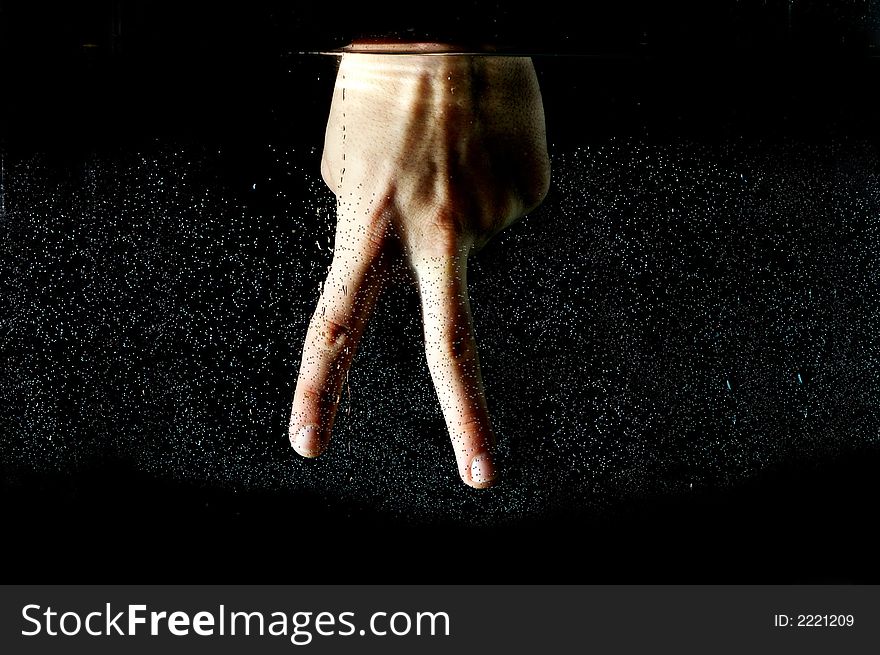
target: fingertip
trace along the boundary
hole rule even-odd
[[[483,489],[491,487],[496,483],[498,476],[494,461],[490,453],[482,453],[475,456],[472,460],[469,468],[467,477],[464,479],[465,483],[474,488]]]
[[[317,457],[324,452],[327,444],[327,440],[318,426],[314,425],[303,425],[297,431],[292,429],[289,435],[290,441],[293,448],[299,455],[308,458],[313,458]]]

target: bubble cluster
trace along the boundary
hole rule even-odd
[[[4,152],[0,213],[0,456],[9,470],[68,471],[126,461],[150,475],[241,489],[302,490],[364,506],[409,522],[509,523],[550,512],[612,508],[623,499],[734,485],[779,462],[821,457],[877,446],[880,346],[878,153],[873,146],[852,141],[816,145],[730,141],[712,145],[681,141],[654,145],[632,139],[585,145],[551,144],[552,185],[544,204],[470,257],[469,288],[489,409],[499,441],[502,484],[481,493],[462,485],[425,359],[417,287],[403,274],[384,293],[364,334],[346,384],[330,448],[317,460],[300,459],[289,447],[287,425],[303,340],[330,262],[335,200],[321,182],[316,148],[267,143],[247,164],[225,149],[159,142],[143,149],[58,158],[45,154]]]

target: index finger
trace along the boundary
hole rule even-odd
[[[290,419],[289,432],[291,444],[298,453],[306,457],[317,457],[327,446],[344,382],[358,343],[381,288],[385,265],[383,249],[385,236],[381,221],[361,222],[348,215],[340,216],[333,261],[306,336]]]

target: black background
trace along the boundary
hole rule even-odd
[[[379,34],[387,24],[396,34],[480,41],[484,35],[518,50],[579,55],[537,57],[551,144],[600,144],[626,138],[658,148],[681,138],[711,148],[730,143],[782,143],[796,149],[845,141],[872,151],[876,144],[880,11],[874,2],[600,3],[575,21],[563,3],[545,3],[524,13],[492,3],[445,4],[441,14],[428,16],[405,5],[376,8],[269,3],[73,2],[0,2],[0,143],[9,167],[37,154],[49,179],[62,179],[85,158],[124,162],[129,153],[174,147],[199,154],[222,148],[224,155],[207,163],[201,183],[244,195],[249,177],[272,174],[278,163],[265,155],[271,141],[305,151],[320,143],[332,83],[333,59],[300,52],[340,46],[356,34]],[[72,448],[89,443],[89,457],[62,454],[50,465],[5,451],[2,502],[7,579],[19,582],[265,582],[877,582],[877,569],[868,535],[876,513],[878,453],[876,407],[867,406],[862,429],[874,437],[871,444],[783,457],[733,485],[707,484],[694,494],[635,493],[597,509],[568,499],[549,504],[546,512],[501,524],[478,525],[442,514],[421,520],[327,491],[217,482],[212,476],[162,475],[147,471],[124,447],[96,445],[107,433],[78,427]],[[283,415],[295,372],[295,352],[274,371],[270,452],[284,457]],[[70,426],[87,413],[90,396],[71,392],[73,381],[60,392]],[[9,379],[22,386],[29,376],[10,338],[3,343]],[[267,194],[248,200],[250,212],[269,215],[282,211],[284,202]],[[3,425],[8,444],[27,441],[16,429],[16,404],[10,400]],[[173,420],[174,410],[158,408],[139,440]],[[108,400],[124,415],[126,377],[121,373]],[[32,242],[8,225],[4,234],[7,250]],[[36,203],[37,184],[20,186],[19,204]],[[6,289],[22,289],[12,267],[4,269]],[[301,164],[316,167],[320,151],[304,156]],[[303,335],[292,333],[287,344],[293,352]],[[846,442],[846,416],[835,427]],[[876,393],[877,374],[862,381]]]

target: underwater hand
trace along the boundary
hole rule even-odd
[[[306,336],[290,421],[290,440],[297,452],[306,457],[318,456],[328,445],[341,390],[359,339],[381,289],[391,259],[404,256],[415,275],[420,291],[427,361],[464,482],[478,488],[490,486],[497,476],[491,452],[494,442],[479,365],[467,291],[467,259],[470,252],[483,246],[492,236],[540,204],[547,192],[550,176],[542,100],[532,62],[527,57],[345,53],[340,62],[325,137],[321,174],[337,198],[338,210],[333,261]]]

